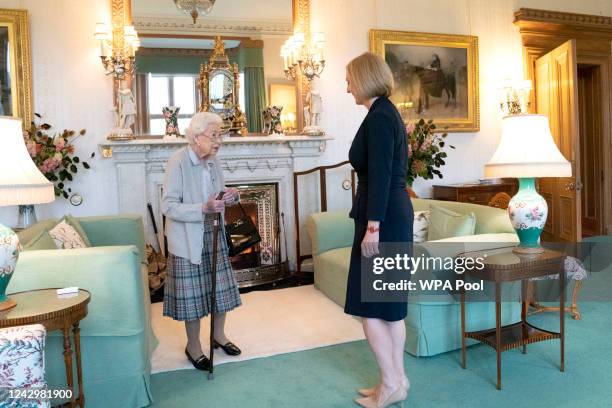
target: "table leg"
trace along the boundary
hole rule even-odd
[[[528,292],[529,292],[527,285],[529,281],[523,280],[521,282],[521,289],[522,295],[521,293],[522,305],[521,313],[522,327],[522,340],[524,341],[528,337],[527,328],[525,324],[529,302],[529,296]],[[527,347],[526,342],[522,347],[522,353],[526,355]]]
[[[559,307],[560,315],[560,371],[564,373],[564,354],[565,332],[564,328],[565,324],[565,294],[566,290],[565,285],[566,279],[566,275],[564,266],[563,265],[559,274],[560,294],[560,309]]]
[[[461,346],[462,350],[461,352],[462,364],[462,368],[465,369],[466,367],[466,353],[465,330],[465,290],[462,286],[460,293],[461,327]]]
[[[82,375],[81,355],[80,344],[80,332],[79,321],[73,325],[73,332],[75,348],[76,357],[77,373],[77,378],[79,394],[78,398],[76,400],[77,404],[82,408],[84,407],[84,397]]]
[[[496,346],[497,368],[497,389],[501,391],[501,298],[501,283],[496,281],[495,286],[495,296],[496,318]]]
[[[74,407],[75,405],[74,386],[73,382],[72,361],[72,355],[71,344],[69,334],[69,327],[65,327],[62,329],[63,335],[64,356],[67,381],[67,386],[72,392],[69,405],[70,407]]]

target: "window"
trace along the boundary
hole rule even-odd
[[[165,132],[165,121],[162,114],[162,107],[167,106],[179,106],[178,124],[180,133],[183,134],[198,105],[198,95],[196,86],[197,80],[197,76],[181,75],[172,76],[168,75],[157,75],[149,74],[147,79],[148,89],[148,102],[147,100],[149,123],[149,133],[153,135],[163,135]]]

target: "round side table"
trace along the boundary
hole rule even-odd
[[[48,332],[56,330],[61,330],[63,334],[64,359],[66,368],[67,384],[72,392],[69,405],[71,407],[77,406],[84,407],[84,401],[80,346],[80,332],[79,323],[87,314],[87,305],[90,300],[90,293],[86,290],[80,289],[77,293],[65,295],[57,295],[57,288],[43,289],[14,293],[9,296],[17,302],[16,307],[0,312],[0,328],[34,324],[42,324]],[[72,329],[76,359],[77,379],[79,392],[79,396],[75,398],[73,377],[72,352],[70,333]]]

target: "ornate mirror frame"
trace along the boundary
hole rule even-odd
[[[0,26],[8,26],[9,42],[12,48],[10,53],[11,77],[11,95],[13,111],[11,115],[22,119],[24,128],[28,127],[33,118],[31,57],[30,38],[27,11],[18,9],[0,9]]]
[[[310,34],[310,6],[311,0],[292,0],[292,12],[293,16],[292,23],[294,32],[298,31],[304,33],[308,37]],[[298,129],[302,130],[304,125],[303,108],[304,97],[308,91],[308,81],[300,74],[295,81],[297,90],[296,95],[296,109],[297,125]],[[132,21],[131,10],[131,0],[110,0],[111,4],[112,21]]]

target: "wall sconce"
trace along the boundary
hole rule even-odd
[[[136,31],[132,25],[126,25],[122,27],[114,27],[112,31],[105,23],[96,23],[96,30],[94,35],[100,46],[100,58],[107,75],[114,75],[115,79],[120,80],[125,79],[126,75],[130,76],[134,71],[135,52],[139,48],[140,44]]]
[[[297,32],[287,40],[281,48],[281,56],[284,62],[284,72],[287,79],[291,80],[295,80],[299,71],[311,82],[315,77],[319,77],[325,67],[324,50],[325,38],[323,33],[314,33],[311,38],[307,41],[304,32]]]
[[[530,103],[530,94],[532,87],[532,82],[529,80],[513,81],[508,79],[504,81],[503,86],[499,88],[500,102],[500,108],[505,116],[514,115],[525,114],[529,113]]]

